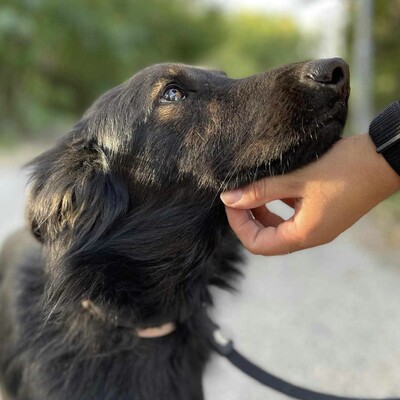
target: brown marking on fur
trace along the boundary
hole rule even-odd
[[[81,304],[82,308],[90,313],[94,318],[99,319],[104,321],[105,319],[104,313],[102,311],[99,307],[94,304],[91,300],[85,299],[86,300],[82,300]]]
[[[208,125],[207,132],[207,136],[213,132],[218,131],[221,124],[221,120],[220,115],[221,112],[220,107],[221,107],[217,100],[213,99],[211,99],[208,105],[208,110],[210,117],[210,124]]]
[[[199,150],[195,156],[193,154],[189,157],[190,152],[185,152],[179,161],[179,170],[182,174],[190,171],[193,161],[193,157],[195,157],[200,160],[204,151],[207,151],[205,146],[210,139],[211,138],[221,134],[221,107],[216,99],[211,99],[207,105],[207,110],[206,114],[207,118],[207,122],[201,130],[197,125],[188,129],[187,134],[184,138],[182,149],[191,149],[195,148]],[[207,186],[210,182],[212,178],[212,174],[208,177],[204,177],[199,184],[202,186]]]
[[[209,101],[208,108],[209,111],[212,116],[218,115],[218,114],[220,111],[220,106],[217,100],[216,99],[212,99]]]
[[[172,65],[167,68],[166,73],[172,75],[170,76],[174,76],[176,75],[181,71],[181,67],[180,67],[177,65]]]
[[[154,101],[161,95],[162,88],[163,89],[168,82],[167,80],[163,79],[159,79],[153,86],[150,93],[150,96],[153,102]]]
[[[161,94],[162,90],[179,72],[178,68],[171,66],[166,69],[165,73],[165,77],[163,78],[158,79],[156,83],[152,87],[150,96],[153,101],[157,99]]]
[[[162,123],[171,121],[180,117],[181,114],[179,108],[174,104],[163,104],[162,106],[158,107],[155,111],[155,115],[157,120]]]

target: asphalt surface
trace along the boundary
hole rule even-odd
[[[281,257],[264,257],[248,256],[243,279],[238,286],[239,292],[231,294],[215,290],[216,306],[215,317],[226,333],[234,339],[237,348],[267,370],[296,384],[339,395],[378,397],[400,397],[400,264],[395,257],[388,257],[385,247],[375,245],[382,240],[382,234],[367,217],[331,244],[317,248]],[[278,400],[286,397],[264,387],[244,375],[219,356],[214,356],[206,371],[204,383],[207,400]],[[12,231],[23,223],[24,188],[26,179],[16,166],[8,166],[3,163],[0,168],[0,242]]]

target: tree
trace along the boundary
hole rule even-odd
[[[376,104],[376,109],[379,110],[386,106],[389,102],[400,99],[400,84],[399,71],[400,49],[398,35],[400,16],[400,0],[394,0],[390,1],[382,0],[375,0],[375,20],[374,29],[375,51],[375,82]]]
[[[127,79],[140,68],[153,63],[171,61],[198,64],[208,64],[223,69],[235,76],[242,76],[260,71],[269,67],[294,60],[299,37],[291,20],[274,19],[247,14],[227,15],[216,9],[202,6],[195,0],[115,0],[0,0],[0,123],[0,132],[28,136],[35,132],[40,133],[44,127],[61,118],[80,115],[99,94]]]

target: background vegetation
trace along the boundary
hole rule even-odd
[[[375,0],[375,15],[374,32],[375,54],[374,63],[375,61],[375,106],[378,111],[390,103],[389,102],[400,99],[400,76],[399,72],[400,50],[399,30],[400,18],[400,0],[391,1],[381,0]]]
[[[193,0],[0,0],[0,147],[28,139],[46,138],[79,116],[100,93],[126,79],[142,67],[156,62],[171,61],[208,65],[226,70],[233,77],[248,75],[281,64],[308,58],[313,45],[310,37],[304,38],[293,21],[288,18],[251,14],[228,14]],[[400,52],[397,30],[400,19],[400,0],[376,0],[374,25],[375,59],[375,105],[378,110],[399,96],[400,90],[400,79],[398,75],[398,63]],[[354,2],[361,0],[349,0],[349,9]],[[349,33],[351,38],[352,24],[350,20]]]
[[[62,0],[0,0],[0,138],[0,146],[21,139],[48,135],[53,127],[70,118],[76,118],[102,92],[126,79],[139,69],[152,63],[170,61],[211,65],[225,70],[233,76],[239,76],[256,72],[269,67],[299,59],[300,37],[292,21],[253,15],[226,15],[216,9],[201,6],[194,0]]]

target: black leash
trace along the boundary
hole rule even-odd
[[[391,398],[379,399],[355,397],[349,397],[337,396],[314,391],[297,386],[289,382],[277,377],[270,373],[262,369],[250,361],[242,355],[234,348],[233,341],[225,338],[221,331],[219,326],[215,323],[207,316],[208,322],[208,338],[212,347],[216,352],[225,357],[235,366],[247,375],[253,378],[262,384],[279,392],[296,399],[305,400],[400,400],[399,398]]]

